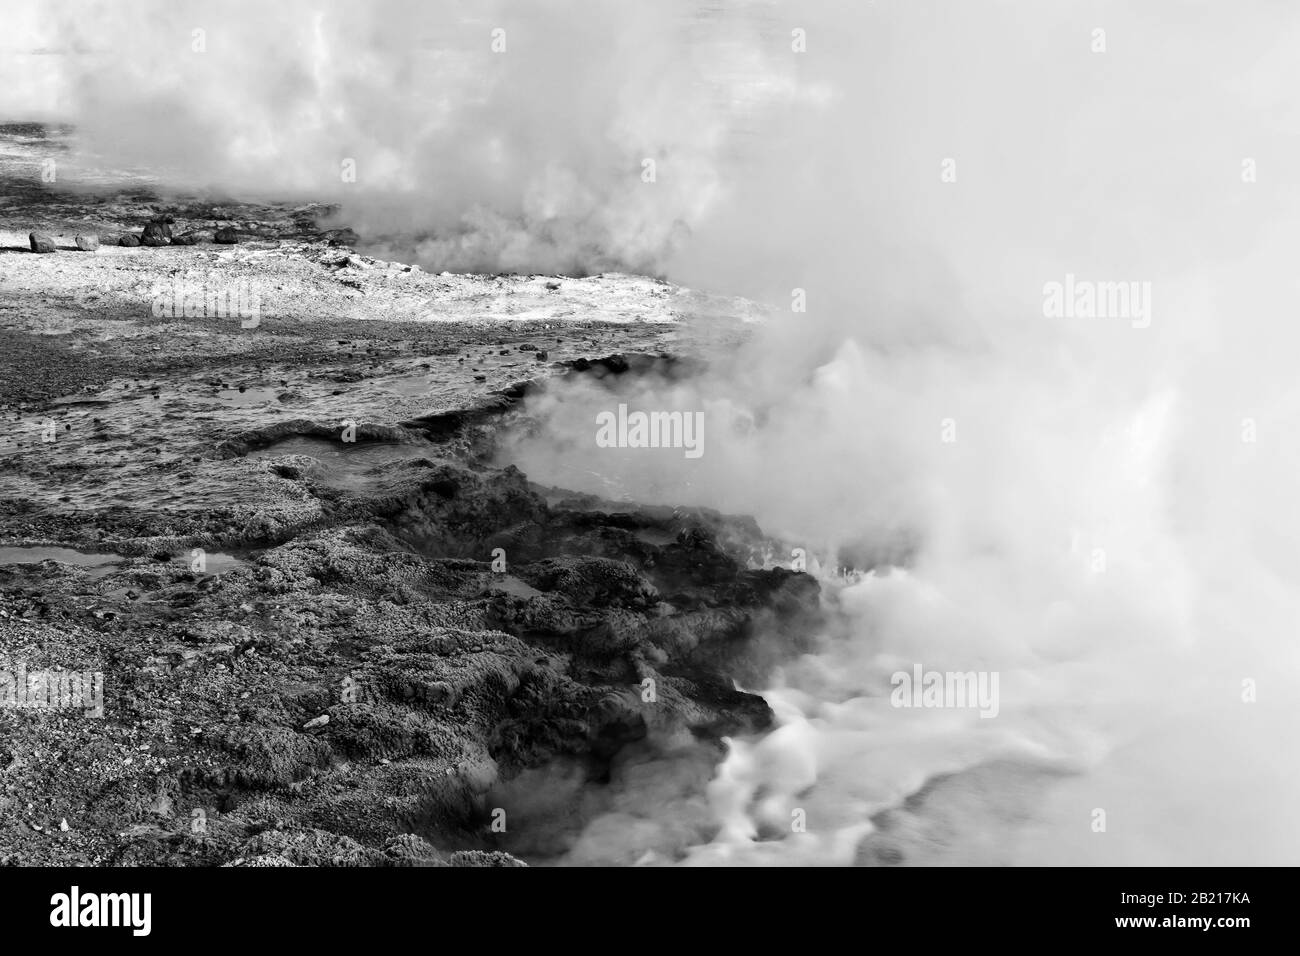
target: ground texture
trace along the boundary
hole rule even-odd
[[[538,486],[494,456],[496,434],[527,419],[529,393],[557,375],[628,375],[666,355],[702,355],[735,342],[758,313],[752,306],[633,276],[564,277],[439,275],[362,255],[347,230],[327,229],[328,209],[159,200],[145,192],[84,197],[20,183],[0,208],[0,670],[102,672],[104,714],[0,707],[0,860],[12,864],[353,865],[507,865],[556,861],[633,863],[641,856],[573,855],[582,828],[617,802],[619,780],[659,761],[673,765],[667,800],[682,804],[680,846],[654,847],[658,860],[710,834],[700,794],[729,734],[763,730],[772,718],[763,699],[734,689],[764,667],[756,635],[809,633],[819,604],[815,581],[756,561],[774,546],[752,522],[684,507],[641,508]],[[581,801],[520,801],[521,780],[558,765],[581,784]],[[121,247],[115,238],[167,217],[171,233],[200,232],[196,246]],[[257,313],[213,314],[213,290]],[[28,232],[48,233],[58,252],[31,253]],[[76,251],[76,235],[98,235],[98,251]],[[239,243],[213,244],[220,228],[237,229]]]

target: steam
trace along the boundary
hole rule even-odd
[[[391,0],[362,4],[297,0],[271,5],[244,0],[218,6],[186,1],[146,4],[126,13],[110,5],[55,5],[31,43],[57,36],[65,48],[90,52],[59,57],[61,69],[47,84],[79,129],[85,149],[118,165],[152,169],[167,186],[209,189],[245,198],[304,198],[339,202],[342,220],[359,231],[378,252],[414,258],[434,270],[585,272],[620,269],[654,274],[723,192],[722,159],[752,104],[779,100],[790,83],[769,84],[756,94],[752,76],[777,77],[790,70],[747,41],[755,29],[743,15],[701,21],[684,1],[629,7],[561,0],[532,4]]]
[[[816,653],[791,662],[763,688],[781,723],[767,738],[733,741],[706,801],[620,798],[579,839],[576,860],[719,863],[872,862],[1294,863],[1300,856],[1290,735],[1297,718],[1297,511],[1289,504],[1298,467],[1294,241],[1299,209],[1294,175],[1297,12],[1276,5],[1233,14],[1199,3],[1158,10],[1113,3],[708,5],[546,4],[312,3],[250,4],[63,8],[60,35],[92,53],[66,57],[56,82],[89,148],[116,160],[168,171],[166,182],[238,193],[337,199],[345,219],[383,248],[437,269],[569,272],[628,269],[788,307],[800,289],[807,304],[693,381],[559,389],[544,399],[547,442],[522,442],[516,460],[533,479],[635,500],[698,504],[755,516],[766,531],[807,550],[826,587],[832,622]],[[916,665],[998,672],[1000,714],[890,707],[890,674]],[[705,455],[597,447],[595,415],[618,407],[704,413]],[[1042,290],[1071,274],[1082,281],[1151,283],[1149,328],[1121,318],[1047,317]],[[206,28],[207,53],[190,55],[191,29]],[[506,29],[507,52],[491,53],[491,29]],[[340,182],[340,161],[356,159],[357,182]],[[807,53],[791,51],[794,27],[807,30]],[[656,182],[642,181],[643,160],[656,160]]]
[[[1276,308],[1293,294],[1284,236],[1297,218],[1293,192],[1243,180],[1244,157],[1282,154],[1288,138],[1270,118],[1283,55],[1266,34],[1295,32],[1296,22],[1236,22],[1228,39],[1195,16],[1176,28],[1113,6],[1089,9],[1109,29],[1110,53],[1091,54],[1082,21],[1037,9],[919,7],[914,15],[842,14],[825,25],[861,27],[865,69],[835,63],[824,114],[794,122],[792,136],[771,146],[772,166],[750,163],[736,202],[705,222],[670,274],[783,300],[802,288],[810,304],[693,383],[572,388],[545,398],[546,440],[521,445],[516,458],[528,474],[634,500],[670,500],[755,515],[765,529],[816,555],[835,617],[818,653],[790,663],[763,688],[781,727],[761,740],[738,740],[709,790],[715,828],[685,854],[695,863],[1284,863],[1298,858],[1300,832],[1283,809],[1298,781],[1285,759],[1300,675],[1293,638],[1296,520],[1281,488],[1297,462],[1291,434],[1300,398],[1274,348],[1297,338]],[[594,448],[595,414],[624,402],[631,408],[704,412],[705,457]],[[999,673],[1002,711],[991,721],[972,711],[891,708],[890,675],[918,664],[938,670]],[[1043,288],[1070,274],[1096,282],[1151,282],[1151,325],[1135,316],[1049,318]],[[1051,37],[1050,70],[1019,37]],[[940,181],[942,158],[957,157],[957,182]],[[832,572],[844,564],[873,570],[846,580]]]

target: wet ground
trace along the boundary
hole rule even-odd
[[[0,860],[15,864],[472,865],[563,860],[584,823],[580,812],[540,821],[511,783],[560,762],[598,795],[627,760],[690,762],[682,787],[702,788],[721,750],[720,737],[765,728],[772,717],[762,699],[734,689],[767,665],[753,642],[776,629],[805,634],[819,604],[810,578],[758,564],[774,547],[750,521],[685,508],[643,508],[535,486],[515,468],[490,463],[494,432],[528,416],[528,389],[555,376],[584,374],[593,359],[621,355],[706,354],[740,339],[757,310],[638,277],[437,276],[367,257],[314,221],[311,207],[225,207],[138,195],[86,199],[26,183],[0,210],[0,564],[0,670],[102,672],[105,713],[0,706]],[[238,245],[67,251],[73,234],[127,230],[162,214],[191,227],[234,223],[247,233]],[[253,282],[262,290],[255,322],[186,308],[185,282],[226,291]],[[664,859],[710,834],[703,817],[656,851]],[[62,251],[40,256],[26,250],[26,232],[36,227],[54,234]],[[180,283],[179,310],[157,307]],[[495,828],[497,810],[528,825]]]

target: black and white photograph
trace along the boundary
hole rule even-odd
[[[0,0],[0,886],[42,890],[5,915],[76,942],[195,932],[162,893],[210,893],[274,913],[351,906],[392,889],[454,913],[458,893],[613,898],[736,892],[717,907],[776,918],[786,903],[681,872],[716,867],[843,888],[885,917],[900,886],[930,912],[949,873],[974,893],[1040,893],[1076,878],[1100,889],[1060,901],[1057,931],[1239,945],[1262,926],[1252,875],[1300,864],[1300,374],[1300,5],[1254,0]],[[579,875],[603,868],[675,870],[628,880]]]

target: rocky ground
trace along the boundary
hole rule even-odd
[[[657,860],[710,835],[697,799],[729,734],[762,730],[772,718],[764,700],[734,689],[764,669],[756,635],[809,633],[820,602],[810,577],[760,565],[772,545],[752,521],[687,508],[640,508],[533,485],[517,468],[492,465],[497,434],[527,419],[529,394],[555,376],[634,374],[670,355],[705,355],[742,337],[757,309],[644,278],[440,275],[366,256],[323,207],[165,201],[146,192],[71,195],[27,180],[9,183],[0,214],[0,584],[0,667],[102,672],[104,715],[0,707],[0,860],[19,865],[488,865],[566,861],[583,826],[610,806],[630,768],[672,764],[670,799],[692,808],[675,847],[655,846]],[[585,795],[562,806],[520,800],[531,773],[561,764]],[[196,246],[121,247],[113,237],[141,233],[150,220],[203,235]],[[256,314],[210,314],[212,290],[256,304]],[[576,862],[636,863],[640,852],[611,857],[593,850]],[[51,236],[56,253],[31,252],[31,231]],[[95,252],[76,251],[76,235],[99,236]],[[239,232],[234,245],[207,241],[220,228]]]

